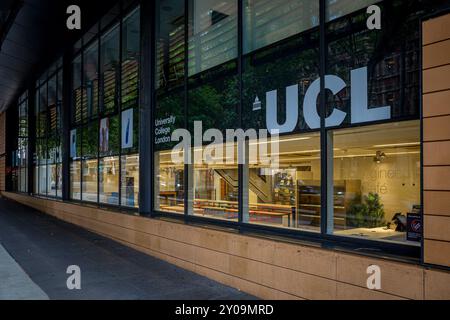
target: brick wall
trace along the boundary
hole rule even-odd
[[[424,183],[424,262],[450,267],[450,14],[424,21],[423,26],[423,119]]]

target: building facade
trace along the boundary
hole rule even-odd
[[[263,298],[312,299],[450,299],[450,134],[448,127],[450,88],[450,8],[447,1],[249,0],[162,0],[151,2],[119,1],[93,24],[82,28],[82,37],[60,52],[52,64],[42,66],[43,71],[29,79],[30,84],[0,117],[4,142],[0,141],[0,168],[5,173],[0,185],[2,195],[98,233],[142,251]],[[373,265],[381,267],[381,289],[367,288],[368,267]]]

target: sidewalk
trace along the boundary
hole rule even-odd
[[[0,244],[0,300],[47,300],[48,296],[34,283],[22,269],[6,251]]]
[[[58,220],[29,208],[5,199],[0,199],[0,243],[6,250],[0,250],[0,299],[83,299],[197,299],[201,300],[218,299],[254,299],[254,297],[147,255],[103,237]],[[69,265],[78,265],[81,270],[81,290],[68,290],[66,283],[69,276],[66,272]]]

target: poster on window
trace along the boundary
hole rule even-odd
[[[99,140],[100,144],[100,152],[108,152],[109,148],[109,118],[105,118],[101,120],[100,125],[100,130],[99,134],[100,134]]]
[[[78,130],[74,129],[70,131],[70,157],[72,158],[76,158],[77,154],[76,153],[76,145],[77,141],[76,140],[76,135],[77,131]]]
[[[133,147],[133,109],[129,109],[127,110],[122,112],[122,148],[124,149]]]

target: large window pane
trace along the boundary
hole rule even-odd
[[[203,132],[211,128],[222,130],[224,133],[226,129],[230,129],[238,127],[239,123],[238,115],[239,87],[237,72],[237,67],[234,62],[230,62],[217,69],[205,72],[198,76],[189,78],[188,105],[188,128],[192,135],[194,134],[194,124],[197,120],[201,122]]]
[[[231,143],[227,146],[223,144],[219,144],[217,149],[209,153],[205,148],[195,148],[192,153],[194,155],[193,164],[188,166],[190,170],[189,174],[193,176],[192,184],[188,182],[189,194],[189,207],[188,212],[200,216],[234,221],[238,221],[238,191],[239,185],[237,157],[237,147],[235,143]],[[207,151],[210,155],[210,160],[205,159]],[[201,160],[199,163],[197,159]]]
[[[42,139],[38,139],[36,143],[37,152],[38,160],[37,162],[39,166],[38,173],[39,174],[38,179],[39,183],[38,184],[38,194],[45,196],[47,195],[47,148],[46,139],[44,138]]]
[[[100,159],[99,164],[100,168],[99,169],[100,176],[99,185],[99,197],[100,202],[113,205],[119,205],[119,178],[120,170],[119,161],[119,157],[107,157]]]
[[[157,31],[157,59],[156,64],[157,68],[156,81],[157,95],[156,93],[155,128],[153,144],[155,152],[154,157],[154,210],[184,214],[184,162],[174,163],[171,157],[171,151],[175,144],[170,141],[171,135],[174,130],[185,127],[185,118],[184,63],[185,47],[184,43],[185,29],[185,7],[183,1],[159,0],[159,25]]]
[[[60,163],[57,164],[57,170],[56,168],[57,174],[56,172],[57,180],[57,197],[61,198],[62,196],[62,164]]]
[[[82,160],[82,201],[94,202],[98,202],[97,195],[97,189],[98,183],[97,178],[98,174],[97,169],[98,171],[98,163],[97,159],[93,159],[89,160]]]
[[[185,52],[184,37],[185,33],[184,2],[178,1],[160,0],[159,21],[159,27],[157,33],[157,63],[156,86],[158,88],[176,87],[183,83],[184,77],[184,58]],[[163,8],[170,8],[170,10],[163,10]]]
[[[82,98],[83,94],[82,83],[82,69],[81,60],[82,62],[81,56],[77,56],[74,60],[72,64],[72,91],[71,112],[72,122],[77,124],[81,123],[82,119]]]
[[[76,200],[81,200],[81,179],[80,181],[81,175],[81,161],[73,161],[71,162],[70,171],[70,195],[71,199]]]
[[[118,94],[117,85],[120,79],[119,76],[120,65],[119,67],[120,45],[120,30],[119,26],[116,26],[101,37],[101,76],[102,110],[104,114],[114,113],[117,109]]]
[[[140,47],[140,16],[139,9],[137,9],[124,19],[122,26],[122,94],[122,109],[126,109],[130,107],[138,107],[139,91],[139,69]]]
[[[237,0],[190,0],[189,3],[189,69],[189,76],[221,64],[237,57]]]
[[[39,174],[39,185],[38,183],[39,189],[39,195],[47,196],[47,165],[40,165],[38,170]]]
[[[139,155],[130,155],[128,156],[122,156],[121,161],[122,161],[121,166],[122,170],[121,177],[121,205],[128,207],[139,207]]]
[[[333,184],[335,192],[333,196],[334,210],[328,210],[333,222],[329,227],[329,231],[339,235],[365,238],[370,239],[406,242],[406,222],[409,215],[420,214],[420,124],[417,120],[411,121],[337,130],[330,132],[334,150],[334,159],[332,165],[332,176],[328,177],[328,184]]]
[[[91,123],[86,127],[82,130],[82,148],[83,158],[96,158],[98,155],[98,123],[96,122],[92,122],[94,123]]]
[[[243,47],[244,53],[248,53],[252,51],[266,46],[319,25],[319,1],[315,0],[275,0],[267,1],[243,0],[244,24]]]
[[[155,196],[154,194],[155,204],[154,209],[158,211],[163,211],[182,214],[184,213],[184,164],[173,163],[171,155],[171,149],[158,152],[155,153]]]
[[[54,197],[56,196],[57,180],[57,175],[56,164],[58,156],[59,150],[59,136],[53,135],[48,137],[47,141],[48,153],[48,159],[47,163],[48,167],[47,176],[47,195]]]
[[[255,223],[278,227],[301,229],[309,231],[320,231],[321,211],[321,175],[320,152],[320,133],[315,133],[284,136],[279,139],[278,151],[271,149],[275,147],[275,142],[258,141],[250,141],[250,148],[253,146],[258,153],[257,163],[250,166],[248,170],[248,216],[245,220],[251,223]],[[278,167],[263,161],[266,154],[273,161],[278,157]]]
[[[82,140],[82,152],[83,156],[82,167],[82,200],[84,201],[97,202],[97,189],[98,183],[97,178],[98,174],[97,171],[98,163],[97,159],[98,155],[98,122],[93,122],[83,129]]]
[[[48,168],[47,175],[47,196],[52,197],[56,197],[57,193],[56,194],[57,182],[57,169],[56,164],[49,164],[47,170]]]
[[[409,4],[405,1],[393,1],[380,3],[386,25],[379,30],[369,30],[365,23],[359,23],[367,18],[365,11],[351,16],[352,18],[338,20],[330,22],[327,26],[328,54],[327,65],[327,74],[336,75],[344,81],[346,87],[336,94],[327,94],[327,113],[330,114],[334,108],[344,111],[347,115],[340,127],[365,122],[419,117],[420,69],[420,32],[417,7]]]
[[[84,74],[83,81],[84,89],[83,98],[82,117],[83,121],[91,118],[96,116],[98,112],[98,87],[99,89],[98,80],[98,41],[95,41],[90,47],[85,50],[83,58],[84,64]]]
[[[303,103],[307,92],[310,87],[319,77],[319,34],[317,28],[301,34],[287,42],[282,42],[268,48],[251,53],[244,58],[243,73],[243,107],[242,114],[244,128],[263,129],[261,128],[276,129],[283,128],[281,132],[307,131],[319,128],[312,128],[307,124],[303,113],[304,107]],[[294,111],[294,114],[287,114],[287,110]]]

